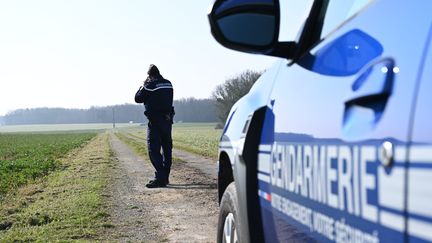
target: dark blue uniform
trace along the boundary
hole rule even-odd
[[[155,179],[162,183],[167,184],[172,161],[172,138],[171,134],[172,128],[172,118],[174,114],[173,105],[173,88],[171,82],[165,79],[160,75],[147,80],[141,88],[137,92],[135,96],[135,101],[138,103],[144,103],[145,109],[144,113],[148,119],[147,138],[148,150],[150,159],[153,165],[156,170],[155,175]],[[163,156],[160,152],[162,146]]]

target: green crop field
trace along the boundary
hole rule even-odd
[[[217,158],[218,146],[219,141],[222,131],[221,129],[215,129],[215,124],[208,124],[180,124],[173,127],[173,140],[174,146],[180,149],[208,157]]]
[[[108,205],[106,201],[106,191],[111,182],[114,159],[109,145],[109,133],[100,133],[93,139],[94,134],[84,133],[79,134],[75,132],[67,134],[12,134],[6,135],[0,134],[1,161],[0,174],[1,186],[9,185],[1,188],[10,192],[0,196],[0,242],[76,242],[110,241],[107,233],[113,226],[109,218]],[[49,173],[48,175],[35,180],[32,178]],[[21,182],[26,184],[15,189]]]
[[[96,133],[76,133],[54,134],[41,134],[0,134],[0,197],[12,189],[16,188],[28,182],[46,174],[58,166],[57,159],[64,155],[72,149],[77,147],[94,137]]]
[[[173,133],[172,131],[173,140],[173,144],[174,148],[180,149],[200,155],[217,159],[218,145],[219,141],[222,131],[221,129],[215,129],[216,125],[215,123],[176,123],[173,127]],[[126,132],[126,131],[131,135],[142,139],[146,139],[146,126],[144,126],[139,129],[135,128],[121,129],[121,131]]]

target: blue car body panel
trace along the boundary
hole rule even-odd
[[[228,154],[233,170],[239,201],[241,227],[240,232],[248,232],[248,225],[245,172],[247,167],[242,160],[241,153],[244,142],[244,127],[253,112],[265,105],[266,110],[258,153],[258,192],[262,225],[265,242],[432,242],[432,188],[429,182],[432,177],[432,42],[432,1],[376,0],[367,5],[313,45],[311,50],[293,63],[281,59],[259,79],[250,92],[233,106],[226,124],[220,144],[220,152]],[[243,237],[246,242],[251,239]]]
[[[408,175],[416,168],[422,168],[422,172],[415,172],[426,178],[432,164],[409,160],[409,150],[417,151],[421,146],[410,142],[411,121],[420,69],[424,58],[424,50],[428,44],[428,38],[432,16],[428,10],[432,9],[432,4],[417,4],[407,1],[377,1],[350,20],[316,46],[294,65],[281,67],[269,100],[259,153],[258,164],[259,193],[266,242],[288,242],[294,240],[328,242],[379,242],[432,241],[432,211],[412,208],[408,202],[416,202],[420,192],[431,194],[430,189],[417,189],[415,193],[409,193],[411,179]],[[394,146],[394,160],[392,166],[384,167],[381,163],[382,144],[387,141]],[[388,97],[377,100],[365,101],[360,98],[386,93]],[[422,203],[432,199],[423,195]],[[352,53],[343,52],[354,46]],[[415,27],[415,35],[399,33],[410,33]]]
[[[408,153],[407,194],[407,217],[406,221],[408,238],[409,242],[423,242],[425,241],[432,242],[432,191],[429,182],[432,177],[432,129],[430,125],[432,122],[432,114],[431,110],[432,104],[432,97],[431,95],[432,89],[432,26],[431,25],[427,41],[428,45],[423,52],[423,59],[425,60],[419,69],[420,82],[417,84],[417,88],[415,94],[415,107],[411,115],[413,121],[410,136],[411,142]]]
[[[275,76],[278,74],[281,63],[277,62],[274,66],[265,72],[256,82],[248,93],[238,101],[234,105],[231,110],[223,132],[219,146],[219,154],[225,153],[228,157],[233,169],[233,176],[236,187],[241,189],[237,190],[240,213],[243,217],[240,219],[242,228],[239,232],[248,232],[247,202],[246,195],[246,166],[242,159],[241,154],[244,141],[244,136],[243,129],[245,126],[246,122],[254,111],[266,105],[272,88]],[[242,238],[247,242],[249,240],[247,234],[244,234]]]

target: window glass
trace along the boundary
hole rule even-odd
[[[309,14],[310,10],[312,6],[313,0],[301,0],[303,1],[295,0],[280,0],[280,15],[281,19],[280,22],[280,26],[279,41],[296,41],[300,35],[305,22]]]
[[[374,0],[330,0],[328,6],[324,20],[323,31],[322,29],[321,38],[325,37],[339,26],[348,19],[360,11],[364,7],[368,4]]]
[[[265,46],[270,44],[273,42],[275,35],[275,17],[271,15],[260,14],[250,13],[240,13],[227,16],[218,20],[218,24],[221,30],[224,35],[229,41],[241,44],[260,46]]]

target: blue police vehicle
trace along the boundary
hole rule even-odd
[[[233,106],[226,123],[219,147],[219,172],[218,177],[220,206],[218,242],[432,242],[432,1],[382,0],[217,0],[210,9],[209,16],[212,34],[219,43],[228,48],[245,52],[279,57],[278,61],[260,77],[249,93]],[[280,35],[287,30],[296,32],[295,38],[284,40]]]

